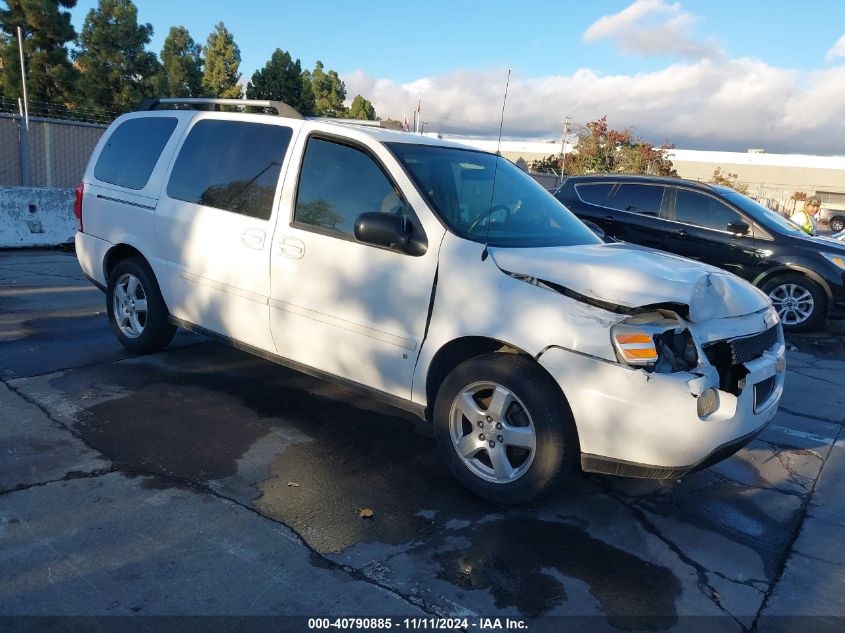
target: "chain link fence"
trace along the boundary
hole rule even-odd
[[[74,187],[81,181],[85,168],[94,148],[107,127],[103,124],[67,120],[30,117],[28,131],[21,115],[0,112],[0,186],[55,187]]]

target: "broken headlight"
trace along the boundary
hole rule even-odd
[[[670,373],[690,370],[698,365],[698,352],[691,334],[684,324],[672,313],[661,311],[633,316],[613,326],[611,330],[611,337],[619,361],[628,365],[635,366],[659,373]]]

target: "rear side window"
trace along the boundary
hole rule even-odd
[[[584,202],[595,205],[604,205],[608,195],[613,187],[613,183],[599,183],[595,184],[576,184],[575,188],[579,198]]]
[[[658,216],[660,209],[664,190],[664,186],[632,184],[621,184],[610,206],[615,209],[652,216]]]
[[[356,218],[363,212],[379,212],[401,215],[410,219],[408,205],[376,162],[364,152],[352,147],[313,137],[308,142],[302,165],[295,209],[295,221],[323,229],[352,236]]]
[[[685,189],[677,189],[675,212],[675,218],[679,222],[726,232],[728,224],[744,221],[738,213],[716,199],[707,195]]]
[[[177,119],[172,117],[146,117],[130,119],[120,124],[110,136],[101,152],[94,169],[94,175],[100,181],[135,190],[143,189],[147,184],[162,151],[177,125]]]
[[[281,166],[292,136],[292,128],[258,123],[206,119],[198,122],[190,131],[175,162],[167,187],[167,195],[175,199],[216,208],[265,220],[270,219],[274,196]]]

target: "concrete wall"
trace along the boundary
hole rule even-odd
[[[73,212],[74,198],[74,190],[63,188],[44,188],[0,187],[0,248],[51,246],[73,242],[78,224]]]

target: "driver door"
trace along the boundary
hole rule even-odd
[[[413,372],[425,331],[443,229],[438,232],[432,223],[425,229],[408,202],[417,192],[400,188],[384,166],[394,158],[383,148],[314,134],[300,141],[299,166],[289,171],[282,206],[290,212],[289,221],[279,220],[271,257],[271,331],[279,354],[294,361],[401,398],[410,399]],[[415,234],[427,236],[427,251],[418,257],[357,242],[353,235],[355,220],[363,212],[402,213],[413,226]]]

